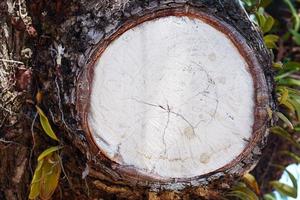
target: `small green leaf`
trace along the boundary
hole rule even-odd
[[[294,24],[292,25],[294,25],[293,30],[297,32],[298,30],[299,32],[300,24],[300,18],[298,14],[297,10],[293,4],[292,1],[288,0],[283,0],[283,2],[285,2],[289,8],[289,9],[291,12],[294,20]]]
[[[299,71],[300,69],[300,63],[298,62],[288,61],[290,62],[285,63],[280,71],[278,71],[277,76],[275,78],[276,82],[277,81],[281,79],[289,76],[294,73]]]
[[[260,7],[256,13],[255,14],[256,19],[259,26],[264,34],[270,32],[272,28],[273,27],[275,22],[274,18],[266,13],[265,12],[263,7]]]
[[[298,62],[292,61],[290,61],[284,64],[284,69],[291,70],[295,70],[299,71],[300,69],[300,63]]]
[[[260,194],[260,190],[257,182],[254,176],[248,173],[247,175],[246,173],[243,177],[243,181],[247,184],[247,186],[250,188],[258,195]]]
[[[265,8],[271,4],[272,2],[272,0],[262,0],[260,4],[260,6]]]
[[[57,146],[53,146],[55,147],[51,147],[45,150],[39,155],[38,160],[39,161],[43,160],[45,157],[51,155],[52,153],[57,151],[63,147]]]
[[[285,102],[283,102],[283,104],[281,105],[283,105],[287,108],[293,113],[296,113],[294,106],[292,105],[289,99]]]
[[[282,113],[280,112],[276,112],[276,114],[279,118],[280,119],[291,129],[294,129],[293,125],[289,119]]]
[[[293,106],[295,108],[298,120],[300,120],[300,103],[296,100],[293,98],[289,98],[288,102],[290,102]]]
[[[35,170],[33,178],[31,183],[31,187],[29,197],[29,199],[35,199],[39,197],[44,200],[48,200],[50,199],[58,184],[59,179],[61,171],[60,159],[59,156],[55,151],[59,149],[55,147],[45,150],[40,156],[39,155],[37,168]]]
[[[295,197],[294,197],[295,199],[298,195],[297,196],[298,192],[297,194],[298,188],[297,180],[294,176],[294,175],[287,170],[285,170],[288,174],[290,179],[291,179],[293,186],[294,191],[293,192]]]
[[[285,88],[284,88],[281,93],[281,96],[279,102],[280,104],[284,104],[284,101],[285,103],[288,99],[289,95],[289,91]]]
[[[245,8],[245,10],[246,8],[248,12],[252,12],[256,10],[257,8],[258,6],[259,8],[259,1],[261,0],[242,0],[243,4]]]
[[[234,197],[239,199],[242,200],[249,200],[247,194],[244,193],[239,191],[233,191],[235,192],[231,192],[226,195],[226,196],[230,197]]]
[[[263,32],[266,33],[270,31],[271,31],[271,30],[274,25],[275,21],[273,17],[269,15],[266,14],[266,21],[263,28]]]
[[[264,200],[276,200],[276,198],[274,194],[265,194],[263,197]]]
[[[287,78],[283,79],[280,79],[278,82],[278,84],[282,85],[291,86],[300,86],[300,80],[295,79],[291,78]]]
[[[39,196],[40,192],[40,187],[41,189],[40,182],[42,174],[42,170],[41,169],[43,164],[43,160],[42,160],[40,161],[39,161],[34,173],[31,183],[29,198],[30,199],[35,199]]]
[[[282,151],[281,153],[285,155],[289,156],[294,159],[297,163],[300,163],[300,157],[296,154],[292,152],[288,151]]]
[[[294,30],[290,30],[290,32],[293,36],[293,38],[294,42],[298,45],[300,45],[300,33],[298,33],[298,32]]]
[[[278,69],[282,69],[283,67],[283,63],[281,62],[274,62],[273,65],[274,68]]]
[[[237,186],[233,187],[232,193],[231,191],[229,194],[229,195],[232,194],[230,195],[235,195],[239,194],[242,198],[238,197],[241,199],[254,200],[259,200],[258,196],[251,190],[248,187],[244,186]],[[248,198],[243,198],[243,196],[247,197]]]
[[[280,38],[276,35],[271,34],[264,36],[264,41],[267,47],[267,48],[272,49],[277,48],[276,42],[277,43],[279,39]]]
[[[294,130],[299,133],[300,131],[300,126],[299,125],[295,127],[294,126]]]
[[[293,71],[288,71],[284,73],[280,74],[281,73],[277,73],[280,75],[275,76],[275,79],[274,77],[275,81],[280,81],[280,80],[289,76],[298,71],[294,70],[291,70]]]
[[[283,195],[286,195],[295,198],[297,198],[298,194],[298,188],[297,179],[293,176],[295,175],[291,174],[288,170],[286,170],[284,166],[278,165],[276,166],[280,169],[284,169],[288,175],[291,180],[291,181],[293,185],[292,187],[286,184],[284,184],[278,181],[271,181],[270,183],[277,191]]]
[[[42,170],[43,178],[41,182],[41,188],[40,195],[41,199],[51,199],[51,197],[56,189],[59,181],[59,179],[61,172],[61,168],[59,158],[57,154],[55,152],[51,157],[47,159],[47,160],[43,166]]]
[[[52,129],[52,128],[48,120],[48,119],[42,110],[37,106],[36,107],[37,111],[40,117],[40,122],[46,134],[51,138],[57,141],[59,141],[59,140]]]
[[[275,134],[285,139],[291,143],[296,147],[300,149],[300,144],[295,141],[291,135],[287,131],[282,128],[278,126],[277,126],[270,128],[270,131]]]
[[[275,189],[280,193],[283,195],[285,195],[295,198],[297,197],[297,191],[292,187],[283,183],[281,183],[278,181],[271,181],[270,183],[274,188]]]

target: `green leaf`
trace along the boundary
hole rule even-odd
[[[300,63],[298,62],[292,61],[288,61],[290,62],[285,63],[283,69],[285,71],[290,71],[294,70],[299,71],[300,69]]]
[[[292,152],[288,151],[282,151],[281,153],[285,155],[289,156],[294,159],[297,163],[300,163],[300,157],[296,154]]]
[[[35,170],[31,184],[30,194],[29,195],[29,199],[35,199],[39,197],[44,200],[46,200],[50,199],[58,184],[59,179],[61,172],[61,168],[59,155],[54,151],[52,151],[56,148],[50,148],[46,150],[39,156],[37,168]]]
[[[279,118],[280,119],[291,129],[294,129],[293,125],[290,121],[285,115],[280,112],[276,112],[276,114]]]
[[[295,141],[291,135],[287,131],[282,128],[278,126],[276,126],[271,128],[270,129],[270,130],[272,133],[277,135],[285,139],[291,143],[296,147],[300,149],[300,144]]]
[[[282,69],[283,67],[283,63],[281,62],[274,62],[273,65],[274,68],[277,69]]]
[[[283,78],[285,79],[280,79],[278,82],[279,85],[294,86],[300,86],[300,80],[295,79],[291,78]]]
[[[55,147],[51,147],[45,150],[39,155],[38,160],[39,161],[43,160],[45,157],[51,155],[52,153],[57,151],[61,149],[63,147],[57,146],[53,146]]]
[[[251,190],[248,187],[244,186],[236,186],[234,187],[233,188],[233,189],[231,193],[228,194],[231,195],[229,194],[234,195],[238,195],[236,194],[240,195],[242,198],[240,199],[255,200],[259,200],[258,196]],[[243,198],[242,196],[244,196],[245,194],[245,197],[248,197],[246,198]]]
[[[270,183],[274,188],[275,189],[280,193],[283,195],[289,196],[295,198],[297,198],[297,190],[294,190],[296,189],[286,184],[282,183],[281,183],[278,181],[271,181]]]
[[[289,99],[287,101],[283,102],[282,101],[282,105],[283,105],[287,108],[293,113],[295,113],[296,112],[294,107],[291,103]]]
[[[247,9],[247,11],[252,12],[252,11],[257,9],[258,6],[259,8],[259,1],[261,0],[242,0],[243,6],[244,4],[245,9]]]
[[[288,108],[291,112],[295,113],[296,112],[294,107],[290,101],[289,100],[289,90],[286,88],[282,88],[284,89],[280,91],[281,95],[280,93],[281,96],[279,100],[279,105],[283,105]]]
[[[294,129],[296,132],[300,132],[300,126],[299,125],[295,127],[294,128]]]
[[[242,0],[242,2],[246,4],[246,5],[250,7],[250,6],[254,6],[256,4],[256,0]]]
[[[256,16],[257,23],[262,30],[263,28],[263,27],[266,22],[266,18],[264,14],[264,10],[263,8],[259,8],[257,12],[255,14],[255,18]]]
[[[289,91],[285,88],[284,88],[281,93],[281,97],[280,98],[279,103],[282,104],[288,100],[289,95]]]
[[[51,197],[56,189],[58,185],[59,179],[61,172],[61,168],[59,158],[57,154],[55,153],[52,157],[47,159],[47,162],[43,165],[42,172],[43,178],[41,181],[41,188],[40,195],[41,199],[51,199]]]
[[[271,4],[272,2],[272,0],[262,0],[260,4],[260,6],[265,8]]]
[[[298,121],[299,119],[300,121],[300,103],[296,100],[293,98],[289,98],[288,102],[290,102],[292,104],[296,111]]]
[[[290,30],[290,32],[293,36],[293,38],[294,42],[298,45],[300,45],[300,33],[298,33],[298,32],[294,30]]]
[[[36,107],[36,108],[40,118],[40,122],[46,134],[51,138],[57,141],[59,141],[59,140],[52,129],[52,128],[48,120],[48,119],[42,110],[37,106]]]
[[[29,198],[30,199],[35,199],[39,196],[40,192],[40,187],[41,189],[40,182],[42,174],[42,170],[41,169],[43,164],[43,160],[42,160],[40,161],[39,161],[34,173],[31,183]]]
[[[275,195],[273,194],[265,194],[263,197],[264,200],[276,200]]]
[[[260,190],[257,182],[254,176],[248,173],[249,174],[245,174],[243,177],[243,180],[249,188],[250,188],[258,195],[260,194]]]
[[[270,183],[277,191],[283,195],[286,195],[295,198],[297,198],[298,194],[298,188],[297,179],[293,176],[295,175],[291,174],[288,170],[286,170],[284,166],[278,165],[276,166],[280,169],[284,169],[288,175],[291,180],[293,186],[292,187],[286,184],[284,184],[278,181],[271,181]]]
[[[280,75],[275,76],[275,79],[274,77],[275,81],[280,81],[280,80],[289,76],[298,71],[299,70],[290,70],[292,71],[288,71],[284,73],[281,73],[283,74],[277,73]]]
[[[288,170],[284,170],[288,173],[290,179],[291,179],[293,186],[294,191],[293,189],[294,196],[291,197],[297,198],[298,195],[297,190],[298,192],[298,187],[297,180],[292,173],[291,174]]]
[[[263,33],[267,33],[267,32],[271,31],[271,30],[274,25],[275,21],[273,17],[269,15],[266,14],[265,17],[266,15],[266,21],[262,30],[263,30]]]
[[[255,14],[256,19],[259,26],[264,34],[269,32],[270,30],[271,32],[272,26],[273,28],[275,22],[274,18],[266,13],[265,12],[263,7],[260,7],[256,13]]]
[[[298,14],[297,10],[293,4],[290,0],[283,0],[289,8],[291,12],[294,19],[294,25],[293,30],[297,32],[299,31],[300,25],[300,18]]]
[[[248,195],[244,193],[239,191],[233,191],[235,192],[231,192],[226,195],[226,196],[230,197],[234,197],[239,199],[242,200],[249,200],[248,196],[246,196]]]
[[[267,48],[272,49],[277,48],[276,42],[277,43],[279,39],[279,36],[271,34],[268,35],[264,36],[264,41],[267,47]]]
[[[298,98],[300,101],[300,91],[286,86],[277,86],[276,89],[278,92],[282,92],[283,90],[287,89],[289,93],[289,97],[290,96],[296,99]]]

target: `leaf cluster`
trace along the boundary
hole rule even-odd
[[[279,121],[278,125],[270,128],[270,132],[282,138],[291,144],[295,148],[300,150],[300,144],[295,136],[295,132],[300,132],[300,63],[285,58],[283,62],[274,62],[273,65],[276,75],[274,79],[276,83],[276,93],[279,106],[279,111],[268,111],[270,117],[277,117]],[[243,3],[248,12],[252,15],[254,23],[258,25],[264,37],[265,46],[272,52],[278,48],[277,43],[280,37],[275,34],[273,28],[275,23],[275,19],[272,16],[265,12],[265,9],[273,0],[243,0]],[[225,196],[245,200],[276,200],[274,193],[265,194],[261,194],[260,190],[255,177],[250,174],[246,174],[241,181],[234,186]],[[298,197],[298,186],[296,178],[288,171],[284,169],[284,166],[276,165],[279,168],[286,171],[292,183],[292,186],[282,183],[277,180],[271,181],[269,183],[275,191],[276,191],[282,196],[296,198]],[[289,0],[283,0],[290,12],[293,20],[293,24],[287,31],[285,38],[291,37],[295,44],[300,45],[300,36],[299,32],[300,24],[300,18],[294,3]],[[287,156],[293,159],[296,163],[300,163],[300,156],[293,152],[287,151],[281,152],[282,156]]]
[[[29,199],[35,199],[39,198],[43,200],[47,200],[50,199],[58,185],[61,172],[61,166],[62,166],[60,157],[58,151],[63,147],[59,146],[52,146],[43,151],[39,156],[37,160],[37,166],[34,173],[31,183]],[[60,142],[53,130],[50,124],[48,119],[43,111],[40,107],[36,106],[37,112],[39,116],[40,123],[46,135],[58,142]]]

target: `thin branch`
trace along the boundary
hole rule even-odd
[[[21,64],[24,65],[24,63],[19,61],[6,59],[0,59],[0,61],[4,62],[9,63]]]
[[[36,143],[35,142],[34,129],[34,125],[38,114],[37,111],[34,117],[33,121],[31,125],[31,132],[33,143],[33,145],[30,152],[29,162],[29,166],[31,173],[32,174],[33,174],[33,170],[31,164],[31,160],[33,153],[33,152],[35,148]]]

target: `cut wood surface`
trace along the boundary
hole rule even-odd
[[[85,68],[80,76],[77,92],[78,97],[77,108],[81,116],[83,129],[94,159],[104,163],[108,170],[107,174],[110,179],[117,179],[126,185],[142,187],[160,191],[181,189],[186,192],[192,187],[206,188],[210,196],[215,192],[208,188],[216,187],[223,188],[230,184],[253,168],[256,164],[268,134],[267,129],[270,124],[267,110],[274,106],[271,93],[272,83],[268,69],[270,65],[269,54],[264,47],[260,36],[251,23],[247,15],[243,15],[244,22],[249,25],[238,27],[239,20],[233,23],[193,5],[177,3],[166,6],[141,9],[139,16],[122,21],[120,26],[112,31],[96,45],[95,51],[91,53]],[[93,164],[94,169],[101,170],[97,164]]]
[[[125,32],[105,49],[95,67],[93,84],[91,94],[91,104],[89,118],[89,123],[97,143],[101,149],[111,159],[122,165],[130,167],[147,174],[169,178],[187,178],[211,172],[224,166],[236,158],[245,148],[251,136],[254,119],[255,94],[253,81],[248,64],[230,39],[220,31],[200,20],[183,17],[170,16],[145,22]]]
[[[52,199],[163,199],[219,199],[226,190],[244,174],[255,167],[265,143],[271,121],[266,113],[268,108],[276,109],[274,102],[270,52],[264,45],[262,36],[249,18],[238,0],[118,0],[114,1],[84,0],[74,1],[6,0],[0,3],[0,78],[0,137],[0,199],[27,199],[31,180],[39,154],[50,146],[59,145],[44,134],[36,112],[35,104],[41,108],[63,147],[60,152],[63,169],[58,188]]]

